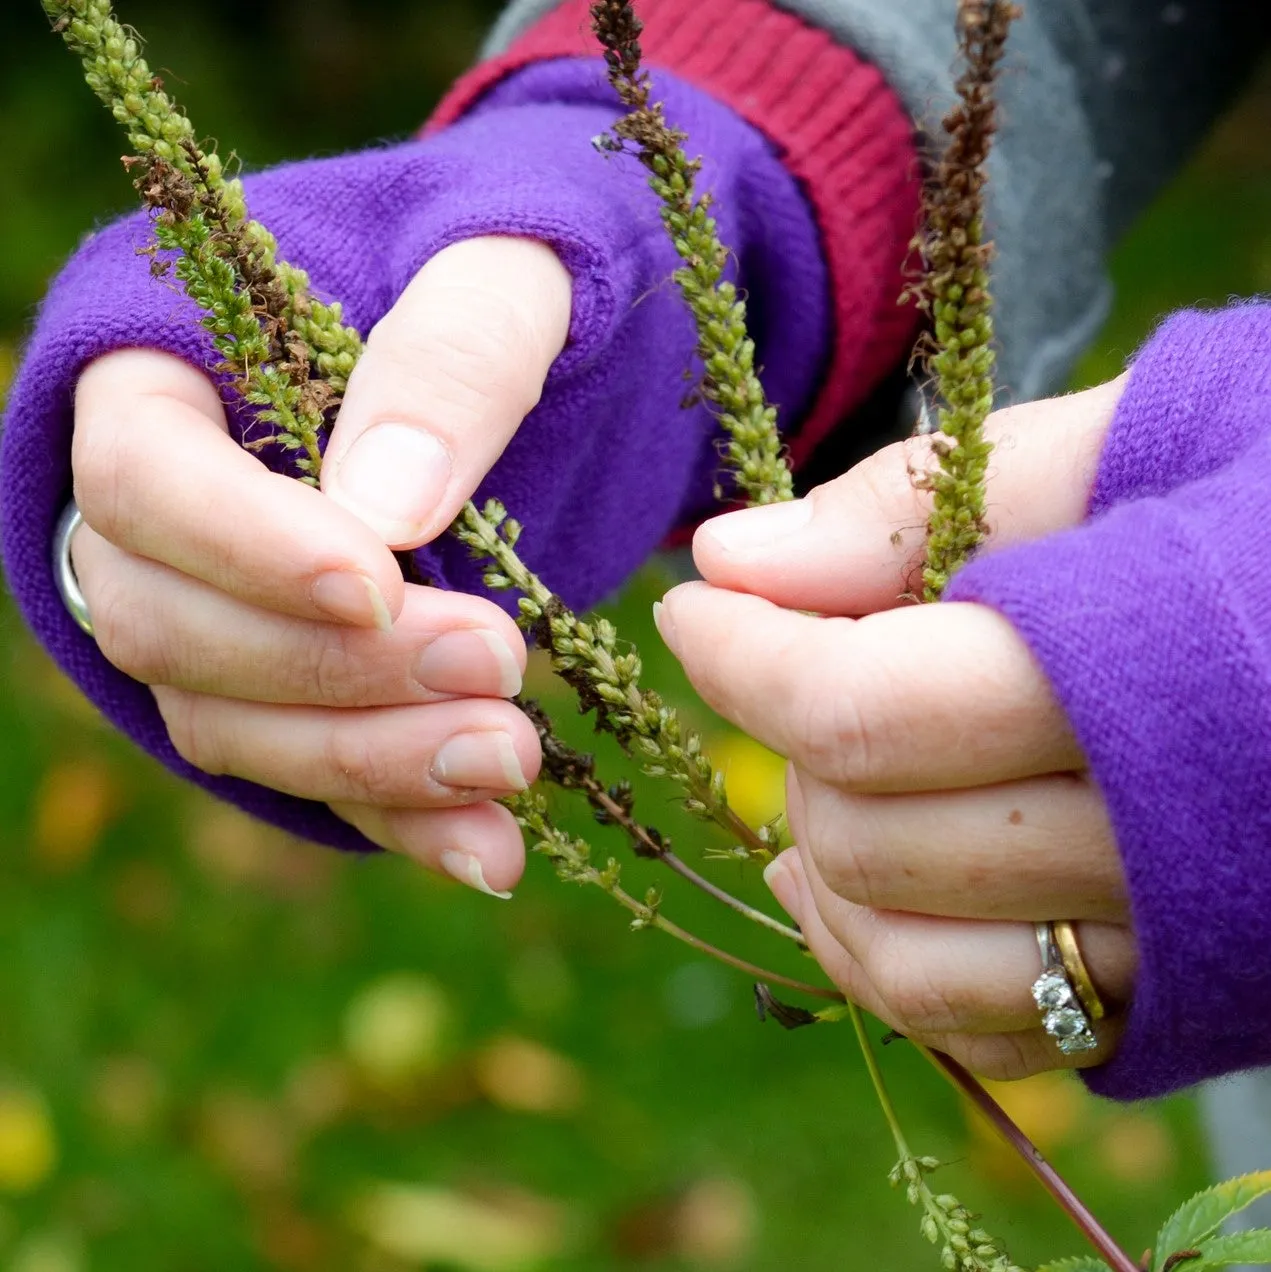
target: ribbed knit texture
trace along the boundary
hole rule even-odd
[[[832,354],[816,402],[791,437],[791,454],[798,464],[909,351],[917,326],[913,306],[899,306],[904,266],[920,215],[919,169],[912,122],[879,71],[821,29],[761,0],[643,0],[638,9],[646,28],[641,41],[645,65],[653,72],[655,96],[660,96],[661,71],[670,71],[712,94],[765,133],[801,184],[815,212],[831,282],[834,324]],[[429,127],[440,127],[459,116],[509,73],[541,59],[595,54],[588,0],[565,0],[498,56],[478,66],[458,83],[436,112]],[[689,154],[709,153],[709,148],[690,129]]]
[[[447,244],[484,233],[537,236],[554,247],[574,278],[570,342],[549,377],[541,403],[525,422],[479,493],[501,497],[526,527],[520,550],[546,581],[575,605],[589,605],[617,587],[677,524],[709,507],[718,429],[706,408],[679,409],[696,341],[691,319],[668,279],[678,262],[637,161],[597,155],[590,141],[613,121],[612,92],[597,61],[550,62],[507,80],[467,117],[425,141],[281,168],[247,180],[248,206],[276,232],[283,254],[309,269],[318,293],[345,301],[347,318],[364,333],[384,314],[424,262]],[[53,526],[70,493],[72,395],[77,375],[90,360],[111,350],[139,345],[165,350],[206,369],[217,361],[189,303],[135,253],[150,237],[140,214],[93,236],[52,286],[10,395],[0,452],[3,546],[8,581],[27,621],[61,666],[114,723],[175,772],[269,821],[322,843],[365,849],[365,841],[324,807],[241,781],[201,774],[175,754],[149,690],[115,670],[66,615],[53,585],[50,542]],[[804,198],[761,134],[706,94],[665,74],[660,85],[669,109],[711,154],[705,176],[719,195],[720,232],[738,249],[732,272],[749,296],[769,389],[796,419],[807,411],[828,356],[829,305],[815,226]],[[446,536],[424,553],[426,573],[452,586],[483,594],[479,572],[458,542]]]
[[[1066,710],[1106,799],[1129,883],[1141,967],[1126,1033],[1111,1063],[1086,1075],[1093,1090],[1122,1100],[1157,1096],[1219,1074],[1271,1063],[1271,596],[1271,516],[1271,307],[1257,304],[1215,314],[1181,313],[1166,323],[1138,356],[1103,455],[1086,526],[1037,543],[988,553],[955,578],[948,597],[988,604],[1006,616],[1032,648]]]

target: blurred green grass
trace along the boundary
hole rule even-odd
[[[508,906],[445,885],[396,860],[349,861],[288,840],[182,789],[103,727],[28,640],[7,604],[0,629],[6,692],[0,703],[0,1267],[20,1272],[264,1269],[553,1268],[571,1272],[621,1268],[872,1269],[934,1266],[902,1201],[883,1186],[891,1151],[845,1030],[758,1027],[745,982],[652,934],[633,937],[605,898],[562,887],[538,861]],[[255,164],[407,133],[470,56],[495,3],[295,3],[128,7],[197,117]],[[116,139],[29,3],[0,52],[0,143],[8,160],[0,207],[0,345],[9,361],[47,277],[91,223],[129,204]],[[1180,304],[1255,292],[1271,283],[1271,152],[1265,146],[1269,94],[1257,91],[1116,253],[1117,310],[1078,378],[1087,383],[1113,375],[1159,315]],[[1205,1179],[1204,1154],[1187,1100],[1131,1110],[1097,1105],[1066,1079],[1018,1085],[1003,1095],[1130,1248],[1141,1248],[1168,1208]],[[886,1064],[916,1144],[951,1161],[947,1186],[981,1207],[1024,1262],[1080,1248],[1075,1235],[904,1045],[887,1049]],[[652,566],[612,610],[646,653],[650,680],[689,700],[647,617],[665,581]],[[758,813],[779,798],[780,765],[690,707]],[[733,931],[701,897],[671,892],[667,910],[708,937]],[[655,787],[640,786],[639,802],[686,847],[704,840]],[[536,686],[580,742],[586,729],[541,676]],[[722,881],[757,897],[754,881],[723,865]]]

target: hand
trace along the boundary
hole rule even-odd
[[[976,1072],[1003,1079],[1106,1060],[1114,1049],[1134,984],[1135,952],[1124,879],[1104,804],[1069,726],[1041,670],[1005,618],[976,604],[900,605],[919,568],[927,503],[910,476],[930,463],[929,441],[917,439],[888,448],[797,503],[737,512],[708,522],[697,532],[693,554],[706,582],[682,585],[666,595],[658,626],[708,704],[788,759],[788,814],[795,842],[765,872],[775,896],[801,926],[816,957],[840,989],[899,1031],[948,1053]],[[1083,517],[1100,449],[1122,387],[1120,380],[1097,390],[1000,412],[989,423],[997,445],[989,489],[990,549],[1075,526]],[[1041,1028],[1029,987],[1041,970],[1032,923],[1052,919],[1075,919],[1083,956],[1110,1015],[1096,1026],[1099,1050],[1065,1058]]]
[[[294,795],[324,802],[381,846],[408,854],[483,891],[504,892],[523,870],[523,846],[513,818],[491,799],[528,785],[541,760],[535,729],[506,698],[519,691],[527,654],[515,623],[489,600],[405,584],[390,550],[427,543],[447,527],[531,410],[569,331],[571,278],[548,247],[526,240],[488,237],[455,244],[430,260],[371,334],[335,426],[323,471],[323,493],[271,472],[231,440],[217,391],[207,379],[178,359],[141,349],[114,353],[88,366],[77,389],[73,454],[75,495],[87,524],[74,536],[73,560],[103,653],[117,668],[150,685],[179,754],[206,772],[238,776]]]

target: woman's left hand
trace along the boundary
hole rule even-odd
[[[801,926],[813,953],[840,989],[900,1032],[946,1052],[977,1073],[1000,1079],[1104,1062],[1114,1050],[1134,984],[1136,958],[1124,878],[1103,800],[1043,672],[1005,618],[977,604],[896,607],[920,560],[926,509],[910,475],[930,460],[926,439],[892,446],[800,502],[729,514],[700,528],[693,552],[706,581],[670,591],[658,615],[659,629],[706,701],[741,728],[788,758],[788,815],[795,842],[765,873],[776,898]],[[989,422],[997,445],[990,485],[991,546],[1033,538],[1080,523],[1120,381],[1086,393],[1001,412]],[[1043,1029],[1030,989],[1041,968],[1034,923],[1074,920],[1083,958],[1109,1013],[1095,1028],[1099,1049],[1065,1057]]]

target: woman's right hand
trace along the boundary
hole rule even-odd
[[[534,405],[569,329],[570,277],[550,249],[529,239],[487,238],[458,243],[432,257],[372,333],[330,439],[321,492],[270,470],[231,440],[218,391],[203,374],[168,354],[137,349],[108,354],[87,367],[76,390],[73,460],[75,495],[86,524],[73,536],[72,559],[105,658],[151,688],[176,750],[193,766],[324,803],[382,847],[404,853],[485,892],[506,893],[523,871],[524,848],[512,816],[492,800],[526,786],[539,771],[539,745],[533,726],[507,698],[519,691],[527,656],[514,621],[487,599],[404,583],[391,549],[417,547],[444,531]]]

